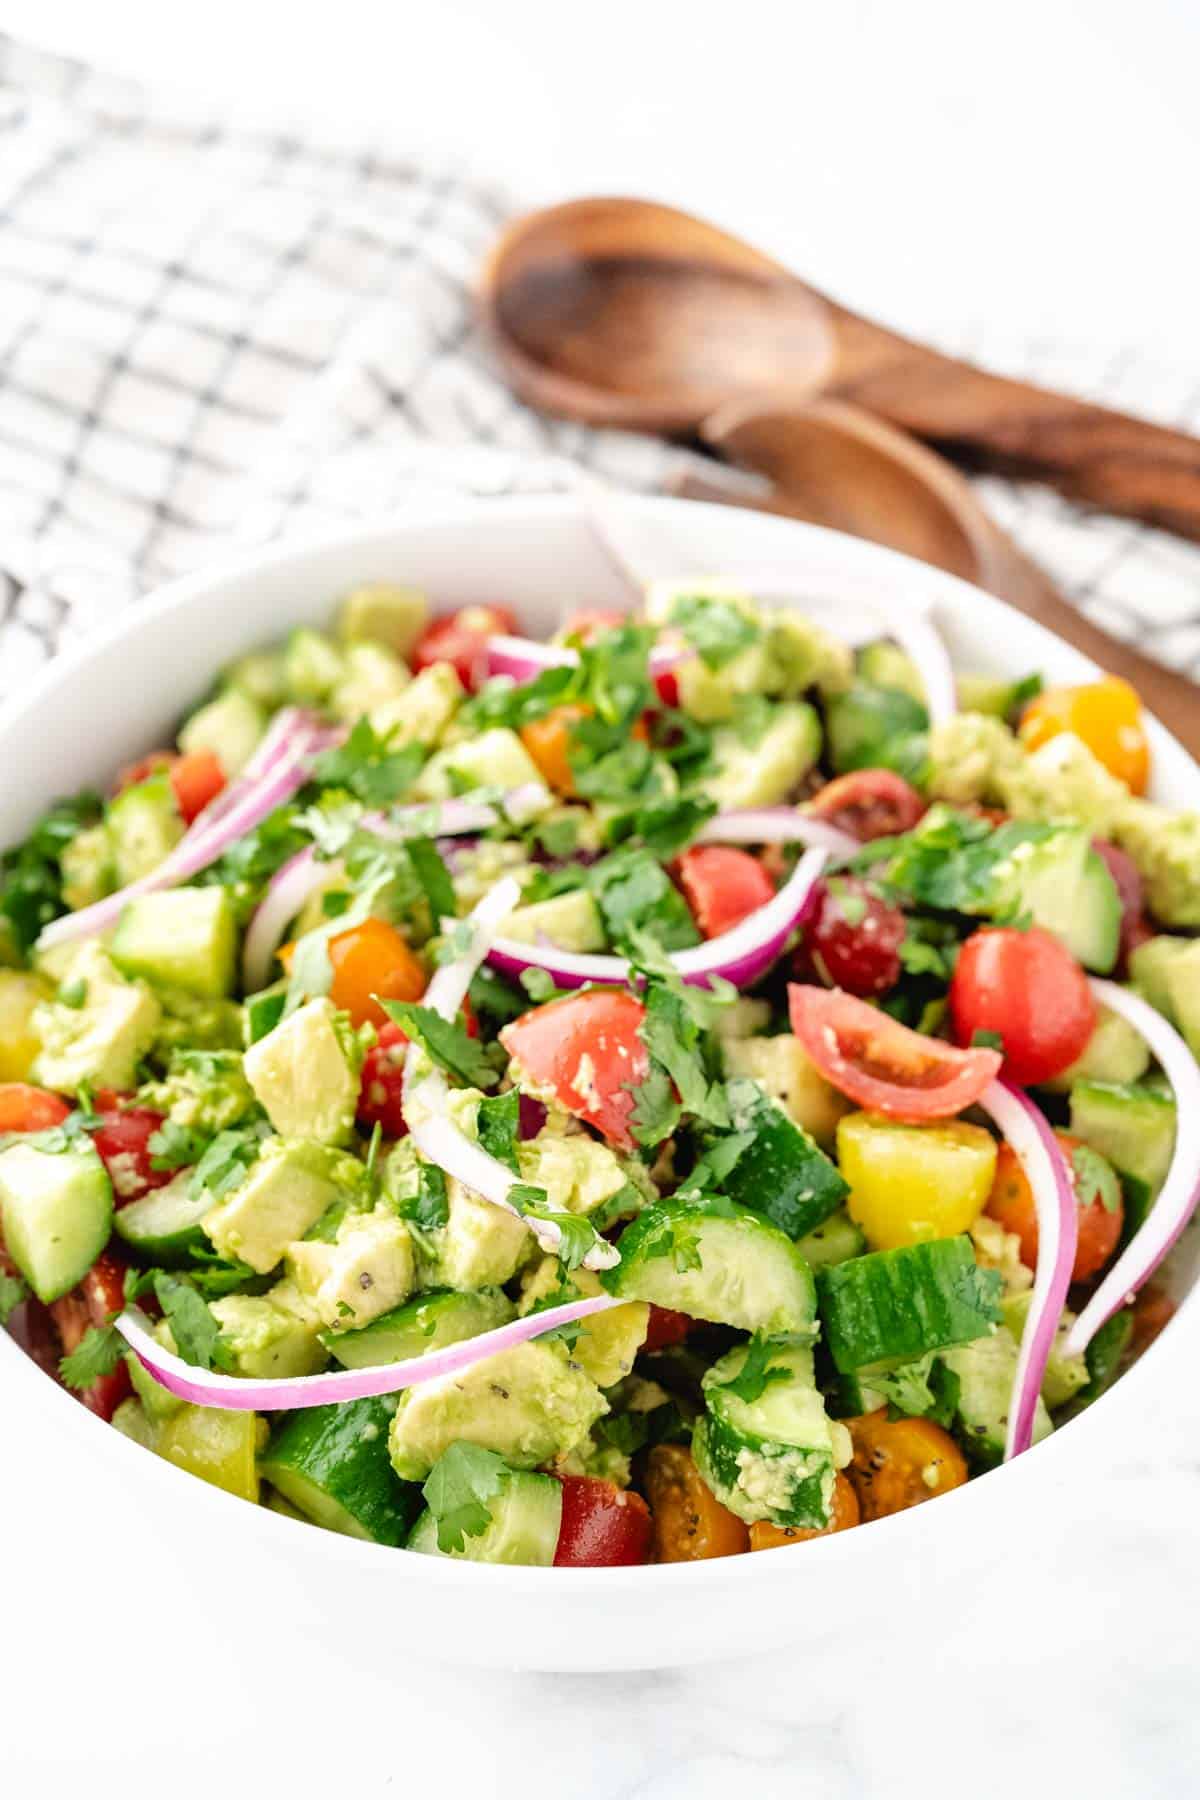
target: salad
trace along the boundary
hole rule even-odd
[[[652,585],[636,613],[574,613],[549,644],[524,639],[506,608],[478,605],[435,619],[420,593],[380,582],[346,596],[328,634],[307,627],[227,668],[166,748],[50,809],[0,867],[0,1321],[47,1373],[147,1450],[236,1495],[324,1528],[428,1555],[562,1567],[688,1561],[796,1544],[921,1504],[1027,1450],[1089,1405],[1166,1322],[1173,1304],[1154,1276],[1192,1213],[1200,1161],[1200,819],[1146,800],[1150,757],[1136,693],[1111,677],[1068,689],[953,672],[929,623],[881,619],[879,638],[853,651],[799,610],[718,581]]]

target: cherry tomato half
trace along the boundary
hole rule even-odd
[[[355,1028],[367,1022],[382,1028],[389,1020],[377,997],[400,1001],[419,1001],[429,982],[422,963],[398,931],[385,921],[371,916],[358,925],[329,939],[328,952],[334,975],[329,995],[336,1007],[347,1012]]]
[[[903,913],[883,900],[869,882],[860,877],[838,875],[817,883],[812,910],[804,926],[801,952],[824,983],[865,999],[888,992],[898,981],[901,971],[899,948],[908,930]]]
[[[149,1140],[162,1126],[164,1115],[152,1109],[136,1107],[121,1109],[118,1095],[104,1091],[96,1095],[94,1105],[101,1122],[91,1133],[93,1143],[109,1174],[116,1204],[124,1205],[171,1181],[177,1171],[153,1169]]]
[[[1064,1132],[1055,1131],[1055,1137],[1063,1151],[1078,1203],[1078,1239],[1071,1280],[1088,1281],[1111,1259],[1120,1237],[1125,1213],[1120,1198],[1110,1211],[1097,1193],[1081,1198],[1073,1154],[1082,1141]],[[1004,1142],[998,1148],[995,1178],[984,1211],[1007,1231],[1019,1237],[1021,1262],[1036,1271],[1038,1247],[1038,1222],[1036,1206],[1030,1184],[1017,1155],[1010,1145]]]
[[[1135,689],[1121,678],[1109,675],[1096,682],[1048,689],[1027,704],[1018,730],[1022,742],[1031,752],[1065,731],[1081,739],[1110,773],[1126,784],[1134,794],[1144,794],[1149,778],[1150,752],[1143,724],[1140,699]]]
[[[881,769],[864,769],[838,777],[825,785],[803,809],[811,816],[825,820],[864,842],[910,831],[927,811],[925,800],[910,784],[892,771]]]
[[[889,1418],[886,1407],[846,1421],[854,1446],[853,1460],[847,1472],[855,1490],[863,1522],[886,1516],[924,1502],[968,1481],[968,1469],[962,1453],[946,1430],[924,1418]]]
[[[732,929],[771,900],[776,890],[763,864],[746,851],[727,846],[709,845],[690,848],[678,859],[678,879],[696,923],[705,938],[715,938]]]
[[[995,1032],[1003,1044],[1005,1073],[1020,1086],[1036,1085],[1059,1074],[1079,1057],[1093,1032],[1098,1011],[1084,971],[1058,939],[1042,929],[1001,927],[978,930],[962,946],[948,993],[955,1034],[960,1044],[969,1044],[977,1031]]]
[[[61,1123],[73,1109],[61,1097],[47,1090],[25,1083],[0,1083],[0,1133],[40,1131]]]
[[[963,1050],[909,1029],[876,1008],[841,991],[791,984],[788,991],[791,1024],[812,1061],[835,1088],[869,1109],[906,1122],[952,1117],[974,1102],[997,1075],[1002,1061],[996,1051],[980,1048]]]
[[[379,1028],[376,1043],[365,1053],[357,1115],[358,1123],[369,1132],[378,1123],[384,1136],[393,1139],[405,1136],[408,1129],[402,1111],[402,1078],[408,1039],[396,1023],[389,1021]]]
[[[636,1492],[619,1489],[614,1483],[596,1477],[562,1477],[562,1520],[553,1566],[600,1567],[640,1565],[647,1562],[654,1532],[647,1502]]]
[[[681,1343],[687,1338],[693,1322],[687,1314],[650,1303],[647,1332],[641,1348],[645,1351],[656,1351]]]
[[[517,630],[516,616],[508,608],[490,605],[471,605],[432,622],[417,642],[413,655],[413,666],[419,671],[438,662],[448,662],[454,667],[464,687],[473,692],[486,675],[485,649],[488,638],[498,634],[510,634]]]
[[[645,1484],[653,1518],[655,1561],[668,1562],[715,1559],[746,1552],[750,1546],[747,1524],[721,1504],[703,1480],[689,1450],[679,1444],[662,1444],[649,1451]]]
[[[218,758],[212,751],[204,750],[183,754],[167,751],[153,752],[121,771],[117,783],[118,792],[140,783],[161,769],[168,771],[174,796],[184,823],[189,825],[226,786],[226,776]]]
[[[634,1144],[629,1122],[635,1103],[634,1089],[645,1079],[649,1065],[648,1053],[639,1033],[646,1012],[638,998],[621,989],[599,987],[551,1001],[526,1013],[500,1031],[500,1042],[535,1084],[551,1088],[562,1107],[596,1127],[609,1142],[628,1151]]]

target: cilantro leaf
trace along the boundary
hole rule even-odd
[[[600,1240],[593,1224],[585,1217],[550,1207],[545,1190],[525,1183],[516,1183],[509,1189],[508,1200],[522,1217],[537,1220],[556,1227],[559,1233],[559,1242],[555,1252],[567,1272],[580,1266],[590,1251]]]
[[[1003,1037],[996,1031],[984,1028],[976,1028],[972,1033],[969,1047],[990,1049],[1003,1053],[1005,1048]]]
[[[99,796],[88,790],[74,796],[56,801],[40,819],[24,842],[0,855],[0,916],[22,956],[28,952],[45,926],[67,909],[62,894],[62,854],[80,831],[95,823],[102,813]]]
[[[422,1488],[423,1496],[436,1521],[438,1549],[445,1553],[461,1552],[466,1538],[480,1536],[492,1521],[492,1513],[487,1502],[498,1495],[509,1472],[503,1458],[492,1451],[461,1440],[451,1445],[436,1462]]]
[[[668,950],[677,950],[696,945],[701,939],[686,901],[658,859],[647,849],[625,848],[610,854],[592,867],[586,881],[598,904],[611,941],[623,948],[635,929]]]
[[[729,600],[697,594],[678,596],[672,603],[668,617],[671,624],[677,627],[708,669],[720,670],[762,637],[762,626]]]
[[[414,872],[428,905],[435,930],[443,918],[454,918],[456,910],[456,899],[451,878],[444,861],[431,838],[417,837],[406,840],[405,847]]]
[[[435,1165],[423,1163],[419,1165],[417,1192],[396,1202],[397,1212],[418,1230],[429,1231],[445,1227],[449,1218],[448,1189],[444,1172]]]
[[[459,1019],[445,1020],[433,1009],[416,1003],[395,1001],[377,996],[388,1016],[401,1027],[409,1039],[418,1042],[435,1064],[468,1086],[489,1089],[497,1086],[499,1075],[482,1044],[469,1036],[465,1026]]]
[[[22,1278],[15,1274],[9,1274],[0,1267],[0,1326],[6,1325],[13,1312],[28,1296],[29,1290]]]
[[[777,1344],[757,1333],[749,1341],[744,1362],[736,1375],[720,1384],[723,1390],[730,1392],[749,1405],[758,1400],[769,1385],[790,1378],[791,1372],[786,1366],[770,1363]]]
[[[147,1149],[150,1155],[152,1169],[156,1171],[168,1171],[198,1164],[212,1140],[212,1134],[193,1126],[186,1126],[166,1117],[162,1124],[147,1140]]]
[[[481,1147],[515,1173],[520,1173],[516,1147],[519,1135],[520,1098],[518,1091],[513,1089],[504,1094],[486,1098],[480,1102],[477,1115],[477,1133]]]
[[[1086,1144],[1080,1143],[1072,1148],[1070,1161],[1078,1203],[1085,1207],[1099,1202],[1106,1212],[1117,1213],[1121,1204],[1121,1189],[1115,1170],[1103,1155]]]
[[[342,746],[320,753],[312,767],[312,779],[322,787],[344,789],[367,807],[387,806],[402,796],[412,784],[420,770],[426,752],[416,743],[393,749],[391,745],[393,733],[378,734],[364,715],[355,724]]]
[[[608,842],[614,845],[635,838],[658,858],[669,858],[677,854],[716,812],[716,802],[702,796],[676,796],[671,798],[655,800],[618,812],[608,821],[606,832]]]
[[[948,1428],[957,1413],[960,1385],[959,1378],[932,1352],[918,1359],[886,1373],[872,1374],[867,1385],[888,1402],[889,1416],[924,1417]]]
[[[187,1279],[158,1270],[154,1272],[153,1289],[169,1325],[179,1356],[191,1365],[206,1369],[215,1368],[228,1370],[233,1364],[233,1357],[204,1298]]]
[[[194,1199],[208,1193],[215,1201],[239,1185],[257,1156],[264,1138],[269,1135],[269,1127],[262,1122],[249,1127],[228,1129],[219,1132],[206,1147],[193,1168],[189,1184],[189,1192]]]
[[[77,1391],[88,1389],[98,1380],[113,1373],[127,1350],[124,1340],[112,1324],[101,1326],[89,1326],[77,1347],[59,1360],[59,1374],[65,1384]]]

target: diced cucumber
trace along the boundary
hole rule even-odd
[[[399,1481],[388,1457],[388,1432],[396,1402],[389,1397],[377,1397],[306,1409],[287,1414],[275,1430],[260,1461],[261,1472],[281,1494],[316,1524],[344,1535],[395,1546],[404,1541],[419,1503],[416,1489]]]
[[[848,691],[831,699],[826,707],[828,749],[833,768],[839,774],[867,767],[896,768],[909,775],[924,756],[916,741],[926,731],[929,721],[925,705],[901,689],[856,681]]]
[[[1000,1319],[1000,1275],[977,1267],[969,1237],[959,1236],[872,1253],[819,1271],[817,1282],[823,1333],[837,1369],[844,1373],[881,1372],[918,1359],[927,1352],[966,1343],[989,1332]]]
[[[111,1422],[113,1428],[148,1450],[155,1449],[156,1429],[154,1423],[148,1416],[140,1399],[130,1397],[121,1402],[115,1410]]]
[[[266,719],[262,707],[248,695],[235,688],[229,688],[190,716],[179,733],[179,746],[185,752],[210,751],[216,755],[227,780],[232,780],[248,763],[265,731]]]
[[[1070,1132],[1107,1157],[1120,1173],[1133,1175],[1148,1186],[1156,1196],[1169,1169],[1174,1150],[1177,1108],[1172,1097],[1147,1084],[1127,1085],[1094,1081],[1076,1082],[1070,1097]]]
[[[368,583],[354,589],[344,599],[339,610],[337,626],[338,635],[344,642],[375,641],[382,643],[402,657],[408,658],[431,618],[428,597],[418,589],[386,583]]]
[[[729,1384],[741,1376],[752,1347],[742,1345],[721,1358],[703,1378],[706,1415],[696,1424],[691,1447],[701,1474],[722,1504],[749,1523],[766,1520],[778,1525],[820,1529],[827,1525],[837,1463],[834,1431],[845,1443],[844,1429],[832,1425],[814,1381],[812,1349],[783,1342],[769,1345],[768,1380],[753,1399],[744,1399]]]
[[[187,1403],[174,1394],[155,1378],[131,1350],[124,1358],[134,1389],[146,1417],[152,1427],[179,1412]]]
[[[1003,1325],[992,1335],[944,1351],[942,1359],[959,1382],[956,1415],[956,1430],[972,1460],[984,1467],[994,1467],[1003,1457],[1018,1357],[1018,1342]],[[1039,1442],[1053,1430],[1044,1399],[1039,1395],[1034,1415],[1033,1442]]]
[[[1075,1318],[1075,1314],[1065,1310],[1061,1316],[1047,1362],[1041,1393],[1047,1407],[1053,1412],[1067,1403],[1086,1385],[1089,1378],[1086,1361],[1083,1355],[1068,1355],[1063,1348],[1063,1342]],[[1003,1297],[1001,1304],[1005,1325],[1019,1345],[1032,1297],[1032,1288]]]
[[[538,903],[517,908],[504,924],[503,936],[522,942],[535,943],[547,942],[573,952],[587,953],[604,950],[607,942],[604,926],[595,900],[589,891],[579,888]]]
[[[114,1212],[111,1181],[97,1152],[86,1142],[56,1153],[36,1147],[33,1143],[15,1141],[0,1153],[0,1222],[7,1251],[39,1300],[49,1304],[75,1286],[96,1260],[108,1239]]]
[[[1183,946],[1166,965],[1165,978],[1172,1017],[1193,1055],[1200,1059],[1200,938],[1184,941]]]
[[[1121,1016],[1107,1008],[1101,1007],[1092,1035],[1077,1061],[1059,1075],[1042,1084],[1048,1091],[1068,1094],[1075,1082],[1085,1080],[1125,1084],[1139,1081],[1145,1074],[1150,1062],[1150,1051],[1140,1033]]]
[[[872,1251],[892,1249],[904,1244],[946,1238],[970,1229],[984,1208],[994,1180],[997,1153],[995,1141],[985,1129],[956,1119],[907,1124],[876,1114],[857,1111],[840,1120],[837,1135],[839,1166],[850,1188],[847,1210],[862,1228]]]
[[[500,1289],[485,1289],[470,1293],[449,1291],[428,1293],[408,1301],[361,1328],[347,1331],[328,1331],[320,1333],[321,1341],[346,1368],[375,1366],[412,1358],[493,1329],[515,1317],[516,1309]]]
[[[1005,678],[970,672],[959,672],[956,676],[956,688],[959,711],[977,713],[1007,719],[1041,689],[1040,677],[1027,677],[1014,681]]]
[[[1088,828],[1063,826],[1042,842],[1033,845],[1017,867],[1017,855],[1013,859],[1017,875],[1011,892],[1018,914],[1028,913],[1033,923],[1057,936],[1084,967],[1103,974],[1113,969],[1119,951],[1121,908],[1116,886],[1105,862],[1092,847]]]
[[[622,1260],[601,1278],[609,1291],[623,1298],[644,1300],[703,1319],[748,1331],[815,1334],[816,1300],[813,1273],[794,1243],[759,1214],[740,1208],[732,1218],[707,1210],[704,1206],[663,1203],[645,1209],[618,1240]]]
[[[1129,961],[1130,977],[1147,1001],[1171,1023],[1178,1024],[1171,991],[1170,972],[1177,958],[1191,947],[1195,940],[1160,933],[1138,945],[1131,953]]]
[[[863,1254],[867,1249],[865,1235],[844,1210],[838,1210],[814,1230],[797,1241],[797,1247],[812,1269],[833,1265]]]
[[[562,1485],[552,1476],[513,1470],[504,1480],[499,1492],[488,1500],[491,1522],[478,1536],[464,1538],[462,1550],[444,1552],[438,1548],[436,1517],[427,1509],[420,1514],[408,1539],[407,1548],[423,1555],[450,1555],[479,1562],[546,1567],[553,1565],[561,1525]]]
[[[123,887],[149,873],[162,862],[183,836],[185,829],[168,773],[162,771],[126,789],[108,804],[105,819],[115,866],[116,887]]]
[[[256,1456],[266,1424],[255,1412],[202,1407],[185,1403],[181,1409],[160,1422],[153,1446],[158,1454],[182,1469],[240,1498],[257,1502],[259,1489]]]
[[[446,799],[458,792],[484,786],[516,788],[541,782],[540,772],[518,735],[507,727],[497,726],[438,751],[431,757],[414,784],[413,791],[417,798],[432,801]]]
[[[300,627],[292,632],[285,645],[283,669],[287,698],[301,704],[322,703],[344,675],[344,664],[338,648],[328,637],[308,627]]]
[[[170,1183],[121,1208],[114,1216],[114,1227],[118,1235],[138,1254],[152,1264],[172,1265],[187,1261],[194,1252],[208,1247],[200,1222],[213,1205],[212,1194],[204,1190],[194,1196],[190,1191],[191,1171],[184,1169]]]
[[[224,671],[223,679],[230,687],[238,689],[269,713],[282,705],[287,696],[284,653],[281,647],[247,654]]]
[[[221,998],[233,991],[237,929],[229,890],[215,885],[206,887],[183,887],[139,896],[128,902],[121,912],[110,949],[112,960],[126,975],[177,988],[201,998]]]
[[[807,1132],[794,1122],[779,1103],[767,1095],[756,1081],[744,1078],[731,1081],[728,1088],[733,1134],[707,1141],[707,1156],[719,1159],[720,1176],[715,1185],[735,1203],[761,1213],[788,1236],[798,1238],[813,1230],[842,1204],[848,1191],[847,1182]],[[736,1138],[746,1139],[730,1165],[728,1155],[736,1149]]]
[[[1085,1353],[1088,1376],[1087,1385],[1080,1389],[1066,1410],[1064,1417],[1073,1417],[1101,1396],[1115,1380],[1130,1346],[1133,1332],[1134,1317],[1132,1308],[1125,1308],[1113,1315],[1096,1332]]]

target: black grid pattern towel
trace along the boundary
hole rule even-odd
[[[500,195],[455,168],[322,147],[151,100],[139,88],[0,38],[0,690],[16,687],[68,637],[167,578],[278,534],[427,509],[452,495],[566,487],[579,464],[636,488],[666,485],[685,455],[650,441],[546,421],[514,402],[473,332],[469,281],[508,208]],[[1200,552],[1136,526],[1081,516],[1050,495],[988,481],[987,501],[1100,622],[1143,640],[1165,659],[1200,670]],[[968,332],[952,348],[1182,423],[1200,397],[1132,353],[1091,357],[1052,346],[989,345]]]

